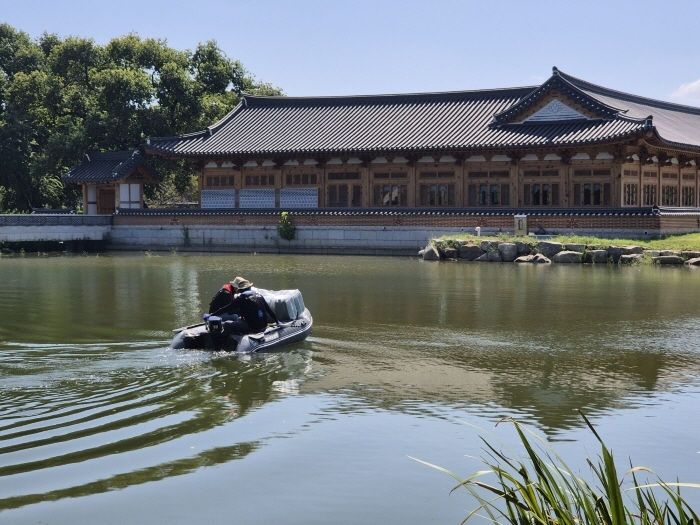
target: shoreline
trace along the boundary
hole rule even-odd
[[[599,238],[576,238],[546,235],[548,236],[503,236],[496,238],[465,236],[461,238],[432,238],[424,249],[419,251],[419,256],[428,261],[491,262],[548,264],[552,263],[563,264],[635,265],[646,264],[700,266],[700,242],[695,246],[689,246],[684,249],[674,249],[679,243],[679,238],[658,240],[653,243],[640,241],[636,244],[621,244],[611,243]],[[700,239],[700,235],[691,234],[691,240]],[[667,248],[661,248],[666,240]]]

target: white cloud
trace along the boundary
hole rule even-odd
[[[700,101],[700,79],[693,82],[681,85],[671,96],[674,98],[695,101]]]

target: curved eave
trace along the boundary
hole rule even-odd
[[[658,132],[654,127],[653,132],[653,140],[646,140],[649,144],[661,149],[668,149],[676,151],[690,151],[700,153],[700,146],[696,145],[689,144],[671,141],[664,139]]]
[[[206,129],[182,135],[161,137],[149,137],[144,148],[147,153],[152,152],[157,152],[162,151],[157,148],[152,147],[154,142],[156,143],[176,140],[180,141],[190,139],[197,139],[211,135],[217,130],[224,125],[244,106],[241,102],[236,106],[217,122],[206,128]]]
[[[354,156],[370,154],[378,155],[389,154],[405,155],[413,153],[448,152],[471,152],[503,150],[532,150],[555,147],[590,146],[616,142],[629,139],[646,131],[646,127],[641,123],[638,127],[621,133],[600,138],[567,140],[544,140],[538,143],[528,143],[517,141],[506,143],[487,143],[470,146],[449,145],[431,146],[418,146],[414,148],[357,148],[335,149],[318,148],[314,149],[272,150],[263,149],[238,151],[234,150],[196,151],[164,151],[147,147],[146,152],[161,155],[171,158],[184,158],[201,159],[211,157],[236,157],[313,155],[330,156]]]

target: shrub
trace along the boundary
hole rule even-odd
[[[288,241],[295,239],[296,235],[296,227],[293,223],[292,219],[286,211],[281,213],[280,221],[277,227],[278,233],[281,238]]]

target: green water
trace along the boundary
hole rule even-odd
[[[595,441],[574,410],[583,408],[626,468],[630,457],[669,478],[700,483],[700,338],[700,273],[688,268],[556,266],[428,262],[405,258],[223,255],[118,255],[75,257],[0,257],[0,524],[357,523],[459,523],[475,504],[465,494],[450,493],[452,479],[407,458],[412,455],[467,475],[481,468],[469,455],[481,455],[478,426],[490,431],[502,416],[516,416],[552,442],[571,464],[585,470],[584,455],[598,453]],[[238,274],[268,289],[299,288],[314,318],[314,332],[308,340],[273,353],[243,356],[167,349],[173,328],[196,321],[220,285]],[[501,424],[494,432],[507,443],[513,442],[512,430]]]

